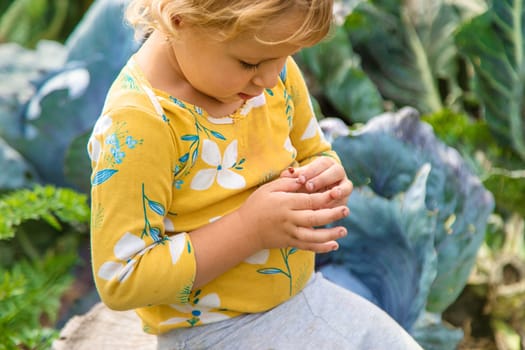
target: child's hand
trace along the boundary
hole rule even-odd
[[[281,177],[290,177],[295,178],[298,183],[303,185],[301,191],[308,193],[328,192],[332,199],[328,207],[332,207],[346,204],[353,188],[351,181],[347,177],[344,168],[332,158],[328,157],[319,157],[309,164],[301,167],[293,168],[289,168],[281,173]]]
[[[294,247],[305,250],[309,250],[320,253],[334,250],[338,248],[336,240],[346,235],[346,229],[340,226],[331,228],[316,228],[348,216],[349,210],[345,205],[337,206],[330,205],[333,201],[330,192],[310,193],[296,193],[304,186],[295,179],[282,177],[259,188],[250,196],[237,212],[247,235],[251,235],[256,240],[260,249]],[[345,193],[350,191],[345,187]]]

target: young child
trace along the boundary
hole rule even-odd
[[[103,302],[115,310],[136,309],[146,332],[158,335],[160,349],[381,349],[419,349],[413,339],[384,312],[358,296],[327,281],[314,272],[314,254],[332,251],[338,247],[336,240],[347,234],[343,227],[324,228],[328,224],[349,214],[346,202],[353,188],[336,156],[320,132],[301,73],[291,56],[302,48],[316,44],[328,33],[332,14],[332,0],[131,0],[126,18],[147,38],[138,52],[128,61],[109,91],[103,111],[94,128],[88,147],[92,163],[92,257],[96,284]]]

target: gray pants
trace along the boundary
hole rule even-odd
[[[414,339],[386,313],[365,299],[323,278],[318,272],[301,293],[290,300],[264,313],[242,315],[231,319],[193,328],[178,329],[158,336],[158,349],[166,350],[185,349],[266,350],[270,349],[283,350],[325,350],[355,349],[364,350],[404,350],[421,349]]]

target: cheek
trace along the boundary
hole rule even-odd
[[[227,61],[219,59],[215,60],[207,60],[202,57],[194,57],[185,60],[184,65],[186,78],[194,88],[206,93],[213,95],[227,95],[240,92],[249,85],[252,75],[252,73],[242,69],[237,62]]]
[[[208,68],[206,71],[208,72],[207,77],[207,84],[208,84],[217,88],[221,88],[225,90],[234,90],[238,92],[237,90],[244,88],[250,82],[250,77],[242,71],[231,69],[231,67],[225,66],[221,67],[217,65],[211,72]]]

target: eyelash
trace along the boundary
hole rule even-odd
[[[252,71],[257,69],[259,66],[259,64],[252,64],[242,61],[240,61],[240,63],[243,69]]]

